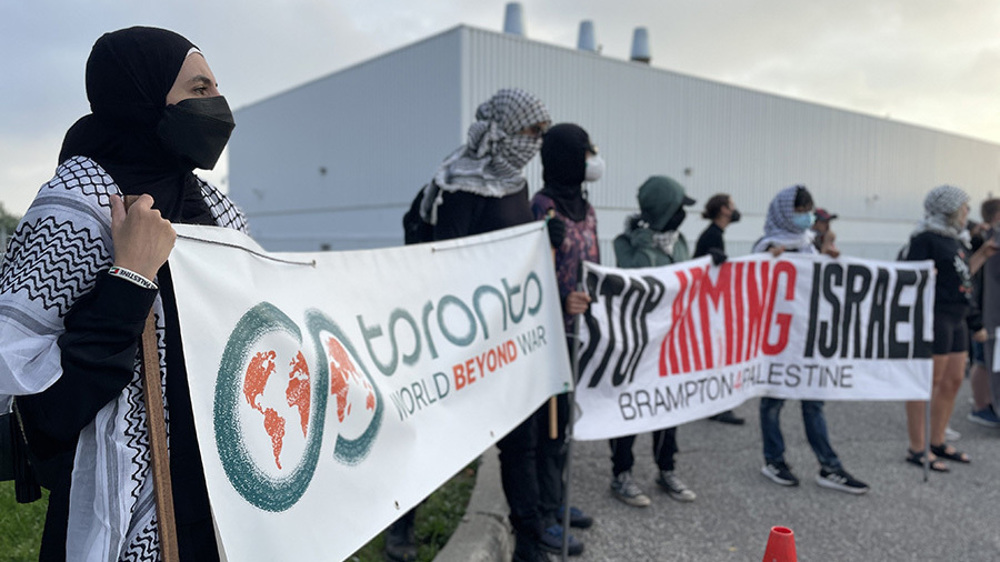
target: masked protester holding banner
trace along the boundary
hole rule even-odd
[[[640,213],[627,218],[625,232],[614,239],[617,267],[634,268],[662,266],[687,260],[690,255],[684,235],[678,230],[686,215],[684,208],[697,202],[686,195],[684,188],[673,179],[665,176],[653,176],[641,185],[637,195]],[[676,427],[653,432],[653,455],[659,470],[656,482],[671,498],[684,502],[695,501],[696,495],[675,475],[675,455],[678,451],[676,436]],[[634,463],[633,448],[635,435],[610,440],[613,467],[612,492],[617,498],[629,505],[640,507],[648,506],[651,502],[632,477],[631,470]]]
[[[596,182],[602,176],[604,165],[586,130],[574,124],[560,124],[552,127],[544,136],[541,151],[545,187],[532,198],[532,210],[536,219],[550,218],[565,225],[565,237],[555,250],[555,264],[570,354],[575,352],[573,336],[576,317],[586,311],[590,301],[589,294],[577,290],[583,260],[595,263],[600,261],[595,210],[587,199],[584,183]],[[557,397],[557,435],[555,439],[549,437],[549,404],[544,405],[536,414],[539,435],[538,466],[541,511],[545,527],[543,543],[548,551],[557,552],[561,549],[565,483],[564,476],[567,455],[566,428],[568,421],[569,394],[562,394]],[[594,520],[576,507],[570,507],[570,526],[583,528],[590,527]],[[570,536],[570,553],[582,550],[582,543]]]
[[[534,221],[528,198],[528,186],[521,169],[539,152],[543,136],[552,122],[545,105],[532,94],[519,88],[501,89],[479,106],[467,135],[467,142],[447,157],[423,192],[420,213],[421,218],[432,227],[434,240],[444,240],[489,232]],[[514,560],[547,560],[542,543],[544,529],[539,507],[539,494],[536,464],[537,433],[534,418],[530,417],[499,441],[502,486],[511,511],[510,519],[516,534]],[[387,541],[387,555],[396,559],[408,559],[411,551],[413,516],[411,511],[391,527]],[[550,223],[549,233],[554,247],[560,245],[566,230]]]
[[[1000,309],[998,275],[999,271],[997,265],[1000,259],[993,255],[973,277],[974,292],[984,328],[981,342],[973,338],[970,344],[970,359],[969,378],[974,404],[967,417],[968,421],[992,428],[1000,428],[1000,418],[994,404],[998,403],[994,397],[1000,390],[1000,381],[992,380],[991,374],[1000,368],[993,360],[996,342],[996,329],[1000,323]],[[981,248],[988,240],[997,240],[1000,235],[1000,198],[990,198],[981,203],[981,215],[985,229],[980,236],[972,238],[974,249],[978,244]]]
[[[811,194],[804,186],[798,185],[783,189],[774,197],[769,206],[763,236],[753,247],[754,252],[770,252],[775,256],[788,252],[817,254],[818,250],[813,244],[811,226],[815,219],[813,212],[814,204]],[[823,487],[854,494],[862,494],[868,491],[868,486],[845,471],[840,460],[830,444],[822,401],[801,400],[803,421],[807,438],[821,467],[815,482]],[[760,404],[760,418],[765,465],[760,472],[770,480],[782,486],[797,486],[800,482],[784,459],[785,446],[780,427],[780,415],[785,399],[762,397]]]
[[[712,196],[705,205],[702,217],[711,221],[711,222],[698,239],[693,257],[699,257],[709,255],[717,266],[727,259],[723,235],[725,229],[728,225],[739,221],[741,216],[730,195],[721,193]],[[737,416],[731,409],[709,417],[710,420],[733,425],[741,425],[745,424],[745,419]]]
[[[42,187],[15,233],[0,275],[0,395],[13,395],[39,481],[51,491],[41,548],[41,560],[158,560],[159,544],[150,466],[151,458],[137,348],[148,312],[155,312],[160,371],[169,417],[170,464],[180,560],[218,560],[217,545],[194,426],[168,269],[164,265],[176,237],[170,222],[216,225],[245,230],[244,217],[223,194],[191,173],[194,168],[210,169],[215,165],[235,124],[202,53],[183,36],[161,29],[135,27],[103,35],[94,45],[87,63],[86,85],[92,113],[80,119],[66,134],[55,177]],[[122,197],[139,197],[126,212]]]
[[[901,259],[909,261],[934,260],[936,272],[932,361],[933,383],[930,408],[930,436],[925,435],[925,401],[907,402],[906,408],[909,445],[906,462],[922,466],[924,461],[925,439],[930,438],[930,469],[939,472],[948,472],[948,467],[941,459],[965,463],[971,462],[971,457],[945,442],[945,431],[954,407],[955,398],[962,383],[969,342],[969,330],[979,331],[982,326],[978,314],[971,316],[975,325],[969,325],[970,316],[975,308],[971,277],[996,250],[995,243],[990,239],[972,257],[961,236],[969,212],[968,195],[957,187],[942,185],[931,190],[924,199],[925,215],[901,253]]]

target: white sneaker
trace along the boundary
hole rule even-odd
[[[952,429],[949,425],[945,431],[945,441],[958,441],[961,437],[961,433]]]
[[[685,502],[693,502],[697,497],[695,493],[691,490],[675,475],[674,471],[665,471],[661,470],[656,482],[670,497],[678,501]]]
[[[624,471],[612,480],[611,485],[611,489],[616,498],[629,505],[636,507],[648,507],[651,503],[650,497],[646,496],[634,481],[630,471]]]

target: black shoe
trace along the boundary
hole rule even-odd
[[[820,473],[816,476],[816,481],[820,486],[852,494],[859,495],[868,492],[869,488],[867,484],[858,480],[843,469],[839,469],[835,471],[829,471],[825,469],[821,469]]]
[[[745,425],[745,419],[735,415],[731,409],[709,417],[708,419],[714,421],[734,425]]]
[[[591,527],[594,521],[592,517],[586,514],[576,507],[570,505],[570,527],[585,529]],[[560,506],[557,513],[557,519],[560,525],[562,524],[564,517],[565,510],[564,506]]]
[[[777,484],[788,487],[799,486],[799,480],[791,471],[791,467],[782,461],[769,461],[761,470],[761,474]]]
[[[418,551],[415,538],[414,522],[413,518],[405,515],[387,528],[385,536],[385,555],[387,559],[393,562],[412,562],[416,560]]]
[[[515,534],[515,547],[512,558],[512,562],[550,562],[550,558],[540,547],[537,541],[519,534]]]

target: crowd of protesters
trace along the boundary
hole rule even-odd
[[[1000,267],[982,267],[997,248],[991,237],[1000,218],[1000,206],[993,200],[984,204],[983,214],[988,226],[970,231],[966,227],[969,197],[957,187],[943,186],[930,190],[924,203],[925,215],[899,257],[911,260],[933,259],[938,270],[935,307],[931,436],[923,436],[925,401],[906,404],[910,443],[904,460],[924,466],[924,438],[930,438],[930,469],[947,472],[945,460],[967,464],[971,459],[946,441],[947,422],[967,363],[969,342],[985,344],[972,360],[976,403],[969,417],[978,423],[1000,427],[989,382],[990,363],[984,358],[992,353],[979,311],[988,308],[993,292],[1000,292]],[[599,262],[595,213],[587,198],[587,184],[598,179],[605,166],[587,132],[577,124],[551,125],[539,122],[544,186],[529,202],[527,185],[521,184],[515,200],[521,209],[529,208],[533,218],[548,220],[567,332],[572,333],[574,317],[586,311],[590,298],[577,288],[581,261]],[[501,441],[501,475],[509,474],[509,465],[522,465],[521,481],[502,476],[516,536],[514,560],[545,560],[545,552],[558,552],[563,540],[561,501],[564,492],[565,438],[568,401],[564,394],[556,400],[558,426],[554,440],[546,437],[550,421],[546,405],[510,435],[520,435],[516,451]],[[624,231],[614,239],[614,263],[623,268],[663,266],[706,255],[718,266],[727,259],[724,237],[726,227],[740,220],[740,213],[730,194],[717,193],[708,198],[701,216],[711,222],[698,239],[693,256],[680,229],[687,216],[686,208],[697,204],[678,181],[666,176],[651,176],[637,188],[638,213],[627,217]],[[808,187],[797,185],[779,190],[768,207],[763,235],[753,246],[752,252],[822,254],[836,260],[841,254],[831,222],[839,216],[817,206]],[[830,442],[822,400],[800,400],[806,436],[820,466],[814,478],[819,486],[851,494],[866,494],[869,485],[847,472]],[[785,446],[779,422],[785,399],[761,397],[759,405],[764,478],[781,486],[798,486],[800,481],[784,458]],[[655,483],[671,500],[694,502],[698,495],[682,481],[676,464],[678,427],[654,431],[651,452],[658,469]],[[653,501],[632,476],[634,435],[610,439],[612,496],[633,507],[646,507]],[[588,528],[594,520],[577,507],[571,507],[570,526]],[[440,190],[424,190],[424,219],[436,220],[427,198],[437,196],[436,204],[442,204]],[[712,420],[740,426],[746,421],[729,411],[712,416]],[[568,535],[568,554],[582,553],[583,541]],[[475,211],[462,210],[462,220],[477,224]],[[990,315],[992,330],[1000,321],[1000,314]]]
[[[0,272],[0,305],[18,313],[4,315],[4,329],[21,335],[4,339],[3,356],[36,358],[8,366],[3,393],[18,394],[17,409],[41,483],[51,490],[41,558],[59,560],[95,545],[108,545],[139,560],[156,558],[159,539],[153,520],[148,457],[136,362],[138,337],[151,308],[159,319],[161,379],[171,406],[171,460],[181,560],[219,559],[183,367],[175,351],[179,338],[171,293],[156,285],[171,282],[164,265],[175,236],[170,223],[210,224],[245,230],[245,220],[226,197],[191,173],[194,168],[213,168],[233,127],[232,117],[200,50],[178,34],[153,28],[133,28],[104,35],[94,46],[87,68],[87,93],[93,110],[67,132],[56,177],[40,191],[11,246],[11,255]],[[424,233],[427,240],[447,240],[546,219],[567,333],[591,301],[579,285],[582,261],[599,262],[596,214],[587,192],[603,176],[604,162],[588,132],[578,124],[556,124],[541,99],[522,89],[502,89],[478,107],[465,143],[448,156],[421,190],[408,216],[407,233]],[[1000,317],[1000,258],[994,258],[1000,227],[1000,199],[982,203],[982,225],[968,224],[969,196],[957,187],[932,188],[924,200],[925,215],[899,257],[906,260],[933,260],[937,269],[934,311],[930,434],[925,434],[925,402],[907,402],[908,462],[946,473],[950,462],[969,463],[973,460],[948,441],[948,423],[969,359],[974,402],[969,420],[1000,428],[995,406],[1000,390],[990,379]],[[498,441],[502,484],[516,537],[514,560],[544,560],[567,541],[571,556],[583,552],[583,543],[562,529],[565,516],[573,527],[588,528],[594,521],[576,506],[563,513],[570,399],[564,393]],[[656,174],[637,187],[638,210],[614,241],[614,263],[623,268],[663,266],[706,255],[717,265],[727,260],[724,230],[741,218],[732,196],[721,192],[708,198],[701,216],[710,221],[691,254],[680,228],[695,200],[676,179]],[[841,255],[830,223],[838,216],[816,205],[808,188],[798,185],[779,190],[768,207],[763,235],[753,246],[753,252]],[[853,494],[866,493],[868,486],[847,472],[831,446],[821,401],[801,400],[804,428],[820,467],[815,480],[821,486]],[[786,487],[800,484],[786,460],[779,418],[785,399],[762,397],[759,404],[764,478]],[[698,498],[677,473],[678,427],[654,431],[652,455],[658,469],[655,484],[672,500],[691,502]],[[611,439],[611,494],[632,507],[645,507],[652,501],[632,475],[634,435]],[[415,560],[412,510],[390,527],[385,552],[394,560]],[[522,170],[540,151],[544,183],[532,199]],[[28,281],[52,278],[44,268],[57,268],[70,283],[43,288]],[[70,510],[69,494],[89,500],[98,518]],[[745,421],[730,411],[713,416],[714,421],[741,426]],[[107,498],[130,497],[125,511],[107,504]],[[556,434],[549,438],[550,407],[555,408]],[[141,447],[121,446],[136,433]],[[126,211],[123,196],[137,198]],[[101,431],[83,431],[98,421]],[[91,188],[78,190],[82,177]]]

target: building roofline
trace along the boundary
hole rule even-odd
[[[577,56],[598,58],[603,61],[670,75],[680,78],[696,81],[814,107],[819,107],[842,113],[896,124],[925,131],[947,135],[993,146],[1000,146],[999,143],[970,135],[904,120],[900,120],[826,102],[814,101],[720,80],[681,72],[625,59],[608,57],[592,52],[522,36],[513,35],[465,24],[459,24],[452,27],[418,40],[403,45],[362,61],[357,62],[237,108],[237,111],[248,109],[307,87],[341,73],[354,70],[377,62],[404,50],[453,34],[461,34],[465,29],[471,33],[498,36],[510,41],[519,41],[531,43],[539,47],[569,52]]]

